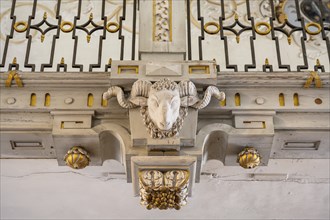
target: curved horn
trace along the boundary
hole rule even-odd
[[[119,87],[117,86],[113,86],[108,89],[108,91],[103,94],[103,99],[109,99],[115,96],[117,97],[118,102],[121,107],[126,108],[134,108],[134,107],[146,105],[146,97],[148,97],[150,88],[152,84],[148,81],[144,80],[137,80],[132,86],[131,94],[129,99],[125,98],[123,90]]]
[[[178,85],[179,89],[179,93],[181,100],[181,105],[182,107],[186,107],[191,106],[198,102],[199,100],[197,93],[197,90],[195,86],[191,81],[185,80],[186,81],[181,81]]]
[[[149,95],[149,91],[152,84],[150,81],[144,80],[138,80],[133,84],[131,92],[131,97],[135,97],[139,96],[148,97]]]
[[[195,86],[191,81],[187,80],[183,81],[181,81],[178,85],[179,87],[179,91],[180,97],[189,96],[197,96],[197,90]]]
[[[203,99],[199,101],[195,104],[191,107],[193,107],[197,109],[202,109],[206,107],[210,102],[211,101],[211,97],[213,96],[219,100],[222,101],[225,99],[225,94],[224,92],[220,92],[218,88],[214,86],[211,86],[207,87],[206,91],[205,91]]]
[[[147,99],[149,95],[149,92],[152,85],[152,83],[146,80],[139,80],[135,82],[132,87],[131,94],[129,101],[137,106],[147,106]]]
[[[116,96],[118,101],[119,105],[124,108],[132,108],[136,107],[136,105],[127,100],[124,96],[124,92],[123,91],[120,87],[116,86],[113,86],[109,88],[108,91],[103,94],[103,99],[109,99]]]

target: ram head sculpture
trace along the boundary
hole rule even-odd
[[[202,99],[199,98],[196,87],[193,82],[186,80],[178,83],[166,78],[152,83],[146,80],[138,80],[133,84],[129,98],[125,98],[125,94],[121,88],[117,86],[113,86],[108,89],[108,91],[103,94],[103,99],[109,99],[116,96],[119,104],[121,107],[130,109],[131,108],[141,107],[141,114],[148,131],[152,138],[160,138],[173,137],[179,132],[182,127],[183,121],[188,112],[188,106],[197,109],[202,109],[208,105],[212,96],[221,101],[225,99],[225,95],[224,92],[220,92],[216,86],[208,86]]]

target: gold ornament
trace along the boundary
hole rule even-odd
[[[82,169],[89,165],[90,159],[90,157],[87,151],[85,151],[82,147],[78,146],[74,146],[76,147],[72,147],[67,153],[64,158],[64,160],[68,166],[74,169]]]
[[[322,28],[320,24],[314,22],[310,22],[305,25],[305,30],[308,34],[312,35],[316,35],[320,33],[322,30]],[[313,27],[317,29],[315,30],[313,30],[313,31],[309,29],[309,27]]]
[[[25,21],[19,21],[15,23],[14,26],[15,31],[21,33],[26,31],[28,27],[28,23]]]
[[[189,171],[183,170],[171,170],[166,172],[157,170],[144,170],[139,173],[140,199],[141,199],[140,203],[145,206],[148,210],[153,209],[161,209],[159,210],[174,209],[178,210],[187,203],[188,190],[189,182]]]
[[[60,25],[60,29],[65,33],[68,33],[72,31],[74,27],[73,23],[69,21],[62,21]]]
[[[179,195],[181,193],[181,189],[180,188],[172,187],[168,187],[162,186],[158,189],[147,188],[146,190],[147,196],[146,195],[147,203],[146,208],[149,210],[155,208],[157,208],[161,210],[168,209],[174,209],[178,210],[181,208],[180,203],[181,203],[181,199]]]
[[[255,167],[259,165],[261,161],[261,157],[259,153],[255,148],[251,147],[246,147],[238,154],[237,161],[240,165],[242,167],[246,169],[250,169]]]
[[[11,87],[12,83],[12,81],[14,78],[18,87],[23,87],[23,83],[21,79],[19,73],[18,75],[18,71],[15,70],[11,70],[11,72],[10,70],[6,81],[5,84],[6,87]],[[14,58],[13,63],[14,64],[16,64],[16,58]]]
[[[255,31],[260,35],[266,35],[270,33],[271,29],[271,27],[269,23],[265,22],[257,22],[255,26]],[[258,29],[261,27],[263,26],[267,28],[264,30]]]
[[[220,30],[220,25],[216,22],[207,22],[204,26],[204,31],[209,34],[212,35],[217,34]],[[214,26],[215,28],[215,30],[211,30],[207,28],[210,26]]]
[[[118,31],[120,27],[118,23],[114,22],[109,22],[106,26],[107,31],[111,33],[114,33]]]

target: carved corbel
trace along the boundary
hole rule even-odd
[[[103,99],[109,99],[112,97],[117,97],[119,105],[125,108],[134,108],[140,106],[141,108],[141,114],[148,131],[152,138],[165,138],[174,136],[180,131],[184,119],[187,114],[188,106],[197,109],[203,109],[210,103],[212,96],[221,101],[225,99],[225,92],[220,92],[218,88],[214,86],[209,86],[206,90],[202,99],[199,98],[195,85],[190,80],[182,81],[178,84],[169,79],[162,79],[152,84],[152,83],[146,80],[138,80],[133,84],[131,93],[129,97],[125,98],[123,90],[119,87],[115,86],[110,87],[108,91],[103,94]]]

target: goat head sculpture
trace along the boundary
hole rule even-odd
[[[119,104],[124,108],[134,108],[140,106],[144,113],[147,111],[148,116],[145,120],[145,124],[148,125],[150,121],[157,127],[158,133],[150,132],[153,138],[157,138],[170,137],[175,135],[181,128],[182,124],[178,126],[174,126],[178,120],[183,120],[184,115],[180,114],[180,109],[190,107],[197,109],[202,109],[208,105],[212,96],[216,97],[220,101],[224,100],[225,96],[224,92],[220,92],[216,86],[208,86],[202,99],[199,99],[195,85],[191,81],[185,80],[177,84],[169,79],[162,79],[152,84],[150,81],[144,80],[139,80],[134,83],[132,87],[131,93],[129,98],[125,98],[123,90],[117,86],[113,86],[108,89],[108,91],[103,94],[103,99],[109,99],[112,97],[116,96]],[[174,128],[172,127],[176,127],[175,132],[167,132]],[[160,135],[159,132],[165,132],[166,135]],[[152,130],[150,127],[149,131]]]

